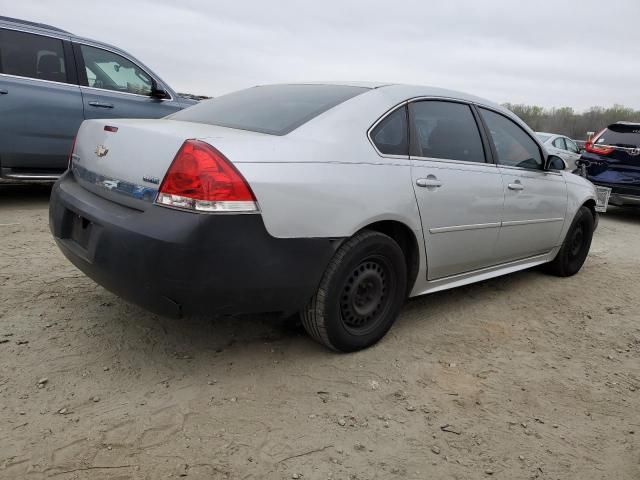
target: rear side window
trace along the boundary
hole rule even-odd
[[[401,107],[396,110],[383,119],[374,129],[371,134],[371,138],[380,153],[391,155],[400,155],[409,156],[407,109],[406,107]]]
[[[612,146],[629,147],[634,148],[640,146],[640,124],[636,125],[615,124],[609,126],[595,141],[596,144],[610,145]]]
[[[555,139],[553,143],[554,147],[558,148],[559,149],[566,150],[565,140],[563,138],[559,137],[560,138]]]
[[[367,88],[339,85],[270,85],[250,88],[205,101],[169,116],[170,119],[214,125],[275,135],[285,135],[322,113],[351,98],[368,90]]]
[[[565,142],[566,144],[567,150],[573,153],[579,153],[579,150],[575,142],[574,141],[567,138],[565,138]]]
[[[544,163],[540,149],[535,141],[519,126],[516,123],[502,115],[496,113],[492,111],[480,108],[481,114],[490,132],[496,151],[498,163],[502,165],[523,168],[539,170],[543,169]]]
[[[415,127],[417,150],[416,155],[423,157],[485,163],[485,155],[478,127],[470,107],[464,104],[440,101],[422,101],[411,104],[410,110]]]
[[[62,40],[39,35],[9,30],[0,30],[0,73],[30,78],[67,83],[68,80],[65,65]]]

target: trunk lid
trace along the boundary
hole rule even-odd
[[[214,138],[213,144],[226,143],[235,139],[261,135],[249,132],[222,127],[163,119],[157,120],[122,119],[90,120],[83,122],[77,135],[72,164],[72,171],[77,181],[87,190],[117,203],[144,211],[155,199],[160,185],[176,154],[186,139]]]

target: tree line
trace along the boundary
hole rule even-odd
[[[587,132],[597,132],[609,125],[618,121],[625,121],[640,122],[640,111],[617,104],[610,108],[593,107],[582,113],[578,113],[572,107],[553,108],[549,109],[538,106],[508,103],[503,105],[516,114],[531,128],[535,131],[550,132],[564,135],[577,140],[586,140]]]

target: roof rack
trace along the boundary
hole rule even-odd
[[[59,32],[63,33],[70,34],[70,32],[64,30],[56,27],[41,23],[35,22],[9,17],[4,16],[0,16],[0,21],[4,21],[19,24],[26,25],[43,29]]]

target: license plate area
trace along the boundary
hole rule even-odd
[[[90,240],[93,226],[91,221],[77,214],[72,214],[71,226],[70,239],[87,251]]]
[[[598,212],[603,213],[607,211],[610,196],[612,189],[608,187],[596,186],[597,199],[596,204],[595,210]]]

